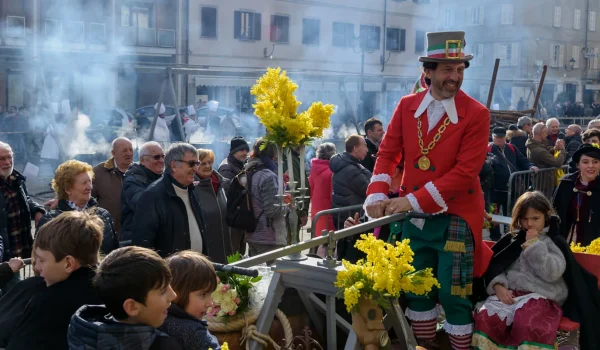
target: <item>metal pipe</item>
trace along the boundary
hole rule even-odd
[[[385,56],[386,50],[387,30],[386,28],[387,24],[387,0],[384,0],[383,22],[383,45],[381,58],[381,62],[382,66],[381,71],[382,73],[385,69],[385,62],[386,64]]]
[[[312,219],[311,228],[311,238],[314,238],[316,233],[315,231],[316,227],[316,224],[319,218],[324,215],[336,214],[355,210],[362,210],[363,205],[361,203],[357,205],[350,206],[344,207],[331,209],[319,211]]]

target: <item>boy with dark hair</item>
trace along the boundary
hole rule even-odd
[[[83,212],[73,211],[63,213],[49,222],[40,229],[34,242],[34,269],[44,280],[46,287],[31,295],[26,294],[25,298],[30,298],[26,307],[16,323],[8,341],[7,350],[36,349],[45,349],[52,350],[68,348],[66,335],[70,319],[74,312],[83,305],[98,303],[99,299],[91,284],[92,279],[95,274],[94,270],[98,263],[98,254],[102,240],[103,222],[98,216]]]
[[[166,318],[168,308],[176,296],[170,285],[171,273],[165,261],[155,251],[141,247],[133,246],[117,249],[106,256],[98,268],[93,284],[104,305],[84,305],[72,317],[68,332],[69,350],[111,349],[176,350],[181,348],[176,340],[157,330]]]

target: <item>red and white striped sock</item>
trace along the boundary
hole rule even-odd
[[[437,319],[431,319],[433,320],[421,321],[411,320],[413,332],[416,338],[420,340],[432,340],[436,338]]]
[[[450,344],[451,342],[452,348],[454,350],[470,350],[471,348],[472,334],[462,335],[460,336],[449,334]]]

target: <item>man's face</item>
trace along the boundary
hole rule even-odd
[[[367,155],[368,151],[368,148],[366,142],[364,138],[360,138],[359,143],[360,141],[359,145],[354,147],[354,156],[361,161],[364,160]]]
[[[14,166],[13,160],[13,156],[12,151],[10,151],[0,148],[0,178],[5,179],[7,178],[12,174]]]
[[[544,127],[541,132],[541,135],[542,139],[546,139],[548,135],[549,131],[547,127]]]
[[[183,158],[179,161],[175,161],[171,162],[172,175],[175,179],[179,183],[184,186],[189,186],[193,183],[194,179],[194,175],[198,168],[200,163],[197,155],[192,153],[186,152]]]
[[[248,156],[249,151],[245,149],[235,152],[233,155],[233,157],[242,162],[245,162]]]
[[[36,248],[34,253],[35,255],[35,271],[42,277],[43,277],[48,287],[56,283],[64,281],[69,277],[70,273],[67,267],[67,261],[66,257],[57,262],[52,252],[38,248]]]
[[[114,148],[112,151],[112,154],[115,160],[115,162],[122,170],[126,170],[129,165],[133,162],[133,150],[132,143],[126,140],[120,140],[115,143]]]
[[[465,63],[438,63],[438,66],[436,70],[426,69],[425,71],[426,75],[431,81],[430,89],[433,97],[440,100],[443,99],[448,99],[454,97],[461,87],[463,79],[465,67]]]
[[[574,135],[575,133],[575,131],[571,128],[567,128],[566,131],[566,136],[569,137]]]
[[[163,289],[153,289],[147,294],[145,303],[140,303],[135,300],[136,308],[135,315],[128,315],[133,318],[134,318],[137,323],[147,325],[156,328],[160,327],[166,318],[171,303],[177,296],[170,285],[168,285]]]
[[[493,136],[493,141],[494,145],[498,146],[499,147],[504,147],[506,143],[506,136]]]
[[[597,136],[593,136],[590,138],[583,142],[587,144],[600,144],[600,140]]]
[[[367,134],[368,138],[377,143],[381,141],[385,133],[383,126],[380,124],[375,124],[375,125],[372,130],[367,131]]]
[[[557,135],[559,132],[559,123],[555,121],[552,121],[549,126],[548,129],[548,133],[551,135]]]
[[[161,147],[157,146],[150,146],[147,150],[148,154],[141,157],[140,164],[155,173],[161,175],[164,171],[164,165],[165,167],[164,161],[165,155]]]

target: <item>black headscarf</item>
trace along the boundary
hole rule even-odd
[[[578,263],[565,239],[559,234],[560,220],[557,216],[550,216],[549,230],[547,234],[562,253],[566,261],[566,268],[563,276],[568,288],[568,297],[562,307],[564,316],[575,322],[580,323],[580,350],[595,350],[600,349],[600,334],[596,325],[600,316],[600,292],[598,288],[598,279],[586,270]],[[504,235],[492,248],[494,254],[484,277],[486,285],[501,273],[507,270],[518,258],[522,251],[521,245],[525,242],[526,231],[520,230],[512,241],[513,235],[509,234]]]

